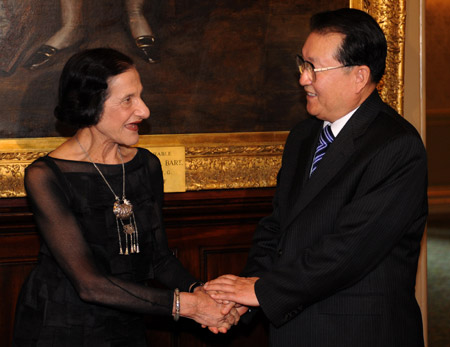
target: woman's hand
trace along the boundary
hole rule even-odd
[[[228,305],[219,304],[214,300],[202,289],[200,289],[191,294],[191,293],[180,292],[180,316],[186,317],[194,320],[203,326],[207,326],[214,333],[219,333],[217,332],[225,333],[230,329],[232,325],[236,325],[238,323],[240,316],[233,303]]]

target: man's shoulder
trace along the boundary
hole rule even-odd
[[[288,147],[292,145],[297,146],[298,143],[303,141],[318,133],[323,123],[323,122],[315,118],[311,117],[297,123],[290,131],[288,136],[286,140],[285,147]]]
[[[416,128],[406,119],[402,116],[397,113],[393,108],[386,104],[384,106],[378,115],[377,121],[381,123],[388,133],[400,135],[400,134],[409,135],[420,137],[420,136]]]
[[[376,90],[371,95],[360,107],[360,112],[356,113],[355,115],[359,120],[354,119],[357,124],[359,123],[362,128],[367,128],[369,132],[381,134],[384,138],[394,136],[411,135],[414,137],[421,137],[414,126],[410,123],[393,108],[382,100]]]
[[[300,134],[303,133],[307,134],[312,130],[310,129],[319,128],[323,123],[323,121],[311,116],[309,116],[309,117],[297,123],[290,131],[290,135]]]

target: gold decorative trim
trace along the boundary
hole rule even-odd
[[[365,0],[350,0],[350,6],[356,8],[366,11],[376,19],[385,34],[387,40],[388,50],[386,65],[386,71],[384,76],[378,87],[378,89],[383,100],[396,110],[399,114],[403,114],[404,76],[404,65],[405,35],[406,11],[406,0],[395,1],[387,0],[377,0],[373,1]]]
[[[266,133],[196,134],[174,135],[152,135],[142,136],[139,145],[145,148],[176,146],[184,146],[186,153],[186,190],[192,190],[268,187],[275,186],[277,173],[281,163],[281,157],[287,132],[270,132]],[[379,87],[382,98],[402,115],[403,108],[403,63],[405,36],[405,0],[396,1],[380,0],[350,0],[350,6],[364,10],[371,14],[379,23],[386,35],[388,43],[388,53],[386,73]],[[41,138],[37,139],[18,139],[0,140],[0,198],[24,196],[23,177],[26,166],[39,157],[49,152],[63,142],[64,138]]]
[[[186,190],[190,191],[212,189],[222,189],[264,187],[273,187],[276,183],[276,176],[281,163],[281,157],[287,132],[268,132],[264,133],[234,133],[171,135],[160,135],[142,136],[137,146],[150,149],[154,152],[159,147],[164,148],[172,146],[185,146],[186,184]],[[38,157],[45,155],[63,142],[65,138],[48,138],[43,142],[39,139],[26,139],[0,140],[0,194],[0,198],[19,197],[25,196],[23,181],[25,168]]]
[[[276,180],[277,172],[281,164],[281,157],[283,150],[283,143],[268,145],[255,145],[251,146],[245,145],[239,146],[207,147],[190,147],[186,148],[186,186],[187,190],[221,189],[241,188],[271,187],[276,185]]]

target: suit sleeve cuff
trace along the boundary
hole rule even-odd
[[[275,289],[271,288],[270,282],[264,279],[265,278],[260,278],[255,284],[255,293],[261,308],[265,315],[268,319],[274,326],[278,327],[284,324],[299,314],[303,309],[302,305],[296,307],[285,309],[288,304],[284,298]]]

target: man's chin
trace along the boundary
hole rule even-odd
[[[327,121],[329,120],[325,118],[327,117],[324,117],[319,114],[315,114],[309,113],[311,116],[317,118],[319,120],[323,121]]]
[[[321,119],[320,116],[321,115],[317,113],[319,112],[314,112],[314,110],[312,110],[308,109],[308,106],[307,109],[308,114],[313,117],[320,119]]]

